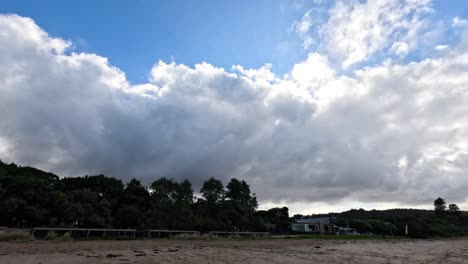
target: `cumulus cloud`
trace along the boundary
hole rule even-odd
[[[430,0],[368,0],[366,1],[338,1],[330,8],[326,5],[309,10],[300,21],[294,23],[293,26],[298,34],[306,41],[309,36],[320,38],[321,48],[345,69],[357,64],[368,60],[375,54],[389,52],[404,58],[408,53],[421,47],[420,36],[425,35],[425,42],[429,42],[436,38],[438,31],[438,26],[429,26],[431,21],[428,15],[433,13]],[[312,23],[312,16],[324,23]]]
[[[339,75],[330,65],[328,57],[317,53],[310,53],[307,60],[297,63],[286,76],[276,76],[269,65],[256,69],[246,69],[239,65],[228,71],[204,62],[191,67],[182,64],[157,62],[151,70],[149,82],[135,85],[128,82],[124,73],[110,63],[107,59],[95,54],[66,52],[70,42],[50,36],[30,19],[12,15],[1,15],[0,24],[0,156],[3,160],[32,165],[66,175],[79,175],[89,173],[103,173],[123,178],[137,177],[147,183],[161,176],[191,179],[197,187],[206,178],[212,176],[226,180],[231,177],[247,179],[262,201],[316,201],[331,202],[345,199],[413,204],[428,203],[437,195],[452,201],[466,200],[468,157],[468,52],[461,50],[454,50],[439,58],[404,64],[395,64],[388,61],[373,67],[361,68],[352,76]],[[420,1],[408,1],[420,6]]]

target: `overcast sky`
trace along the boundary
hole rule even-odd
[[[198,6],[138,1],[130,8],[123,2],[96,6],[85,0],[81,6],[64,6],[63,1],[9,2],[0,4],[0,55],[0,160],[33,166],[65,176],[105,173],[125,180],[135,177],[147,184],[162,176],[191,180],[197,190],[206,178],[213,176],[226,181],[233,177],[245,179],[257,195],[262,208],[287,204],[293,213],[314,213],[361,208],[371,209],[402,207],[431,208],[432,201],[440,196],[468,211],[468,5],[466,1],[434,2],[427,0],[314,1],[257,1],[250,10],[247,2],[216,4],[202,1]]]

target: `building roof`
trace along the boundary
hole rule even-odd
[[[335,218],[333,217],[311,217],[313,218],[309,218],[299,219],[295,221],[298,223],[305,223],[305,224],[309,223],[313,223],[330,224]]]

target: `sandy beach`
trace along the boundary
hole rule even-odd
[[[432,240],[314,240],[273,239],[271,240],[211,240],[207,241],[191,240],[155,240],[123,241],[88,241],[58,242],[36,241],[16,243],[6,242],[0,243],[0,264],[17,264],[100,263],[220,263],[375,263],[468,263],[468,239]]]

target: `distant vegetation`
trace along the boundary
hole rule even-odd
[[[96,228],[167,229],[209,231],[266,231],[268,226],[275,226],[276,232],[289,233],[291,221],[308,216],[296,215],[290,218],[288,207],[257,211],[258,203],[248,184],[244,181],[232,178],[225,187],[220,180],[213,178],[206,179],[200,190],[201,197],[196,198],[191,184],[188,180],[178,181],[166,178],[159,178],[146,187],[134,178],[126,183],[118,179],[102,175],[64,178],[30,167],[21,167],[14,164],[6,164],[0,161],[0,226],[15,227],[71,227]],[[320,216],[336,216],[338,226],[354,228],[360,232],[387,235],[405,235],[406,225],[410,237],[455,236],[468,235],[468,213],[460,211],[457,205],[451,204],[447,207],[444,199],[439,198],[434,201],[434,210],[398,209],[379,211],[352,210],[336,214],[328,214]],[[9,239],[7,234],[1,233],[0,238]]]
[[[60,178],[53,174],[30,167],[20,167],[14,164],[6,164],[0,161],[0,226],[17,227],[65,227],[102,228],[170,229],[210,231],[215,230],[230,231],[263,230],[264,226],[263,220],[256,215],[257,201],[248,184],[243,180],[231,179],[225,187],[221,181],[211,177],[204,182],[200,192],[203,197],[196,199],[190,182],[186,180],[180,182],[166,178],[157,179],[148,187],[142,185],[139,180],[133,179],[124,184],[121,180],[102,175],[92,176]]]
[[[385,235],[405,236],[407,226],[408,236],[417,238],[440,237],[468,236],[468,212],[461,211],[456,204],[450,204],[448,208],[444,199],[439,197],[434,202],[434,210],[404,209],[374,210],[367,211],[363,209],[358,210],[354,209],[340,213],[334,214],[317,215],[320,216],[337,216],[337,225],[345,227],[349,226],[362,233],[371,233]],[[296,219],[309,216],[296,215],[292,217]]]
[[[31,235],[28,233],[17,231],[19,232],[10,232],[0,231],[0,241],[26,241],[31,240],[33,239]]]

